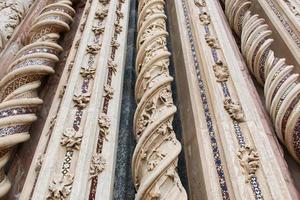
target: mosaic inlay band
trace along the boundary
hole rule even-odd
[[[205,116],[207,127],[209,131],[210,140],[212,149],[213,157],[215,162],[215,166],[218,176],[218,178],[222,195],[223,200],[228,200],[231,198],[230,197],[226,181],[225,174],[223,169],[223,165],[216,137],[216,135],[213,121],[212,120],[212,115],[209,106],[205,87],[200,70],[200,65],[198,59],[196,55],[195,44],[193,36],[192,31],[190,20],[187,7],[186,6],[185,0],[181,0],[183,8],[185,18],[186,26],[188,33],[193,59],[194,65],[196,72],[201,99]]]
[[[266,107],[269,112],[274,124],[277,136],[287,147],[290,152],[297,161],[300,162],[300,158],[298,157],[296,152],[298,148],[293,141],[294,135],[299,135],[298,129],[295,128],[297,122],[300,116],[298,111],[299,103],[298,95],[300,94],[300,86],[298,78],[299,74],[294,72],[293,67],[295,66],[287,65],[284,58],[277,57],[271,46],[273,40],[271,36],[272,32],[269,30],[265,20],[252,13],[251,8],[251,1],[245,0],[241,1],[229,0],[225,0],[225,11],[228,19],[232,27],[241,39],[241,51],[247,62],[247,66],[261,85],[264,85],[264,92],[266,101]],[[274,4],[269,0],[267,0],[273,10],[275,9]],[[289,33],[293,33],[292,37],[294,38],[295,34],[290,29],[286,27]],[[282,18],[278,11],[274,12],[278,12],[277,16]],[[299,47],[300,42],[297,38],[297,43]],[[237,24],[239,24],[240,28],[237,28]]]
[[[14,146],[29,139],[29,131],[31,124],[38,118],[35,114],[36,109],[42,102],[37,95],[37,89],[39,88],[41,79],[45,76],[54,72],[53,68],[58,59],[57,54],[63,50],[57,43],[60,36],[58,35],[62,32],[68,31],[75,13],[74,9],[69,5],[73,5],[70,0],[63,0],[48,5],[49,8],[54,7],[64,7],[64,9],[68,10],[69,15],[64,12],[56,11],[55,12],[43,10],[30,28],[28,38],[29,44],[25,45],[16,55],[13,62],[9,68],[8,73],[4,76],[0,82],[0,93],[1,91],[0,105],[2,109],[1,114],[1,123],[0,130],[1,140],[6,141],[0,146],[0,150],[13,149]],[[0,197],[1,197],[7,193],[10,187],[9,181],[6,177],[2,179]],[[7,157],[11,154],[7,150],[7,154],[1,155],[0,159],[2,162],[1,169],[7,161]],[[53,39],[49,35],[56,35]],[[29,54],[25,56],[21,57],[19,56],[22,55]],[[53,18],[51,17],[55,15],[58,17]],[[44,17],[46,14],[50,18]],[[41,34],[37,33],[44,33],[42,38]],[[11,120],[6,120],[7,116]],[[42,48],[37,48],[38,45]],[[20,58],[21,63],[18,63]],[[47,27],[53,27],[50,29]]]
[[[238,121],[234,120],[232,121],[236,136],[236,137],[241,149],[246,147],[247,146],[244,138],[242,130]],[[264,198],[263,197],[257,178],[254,174],[251,178],[251,186],[255,196],[255,198],[260,200]],[[205,36],[214,36],[213,26],[212,23],[208,23],[204,25]],[[227,82],[227,79],[226,81],[222,81],[221,85],[224,97],[226,98],[230,98],[230,94]],[[211,51],[214,62],[216,63],[221,59],[219,55],[218,56],[218,52],[222,53],[222,49],[211,48]],[[200,15],[203,15],[205,12],[209,17],[209,13],[207,8],[204,12],[205,7],[199,7],[198,6]]]

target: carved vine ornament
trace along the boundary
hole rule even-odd
[[[13,62],[9,66],[7,74],[0,82],[0,156],[1,164],[0,197],[6,194],[10,187],[10,183],[4,172],[3,168],[9,159],[12,150],[16,145],[29,139],[29,132],[30,126],[37,118],[35,114],[38,106],[42,104],[42,100],[37,97],[37,90],[41,83],[41,79],[46,75],[54,73],[54,69],[55,63],[59,60],[58,55],[63,49],[57,43],[59,37],[59,33],[64,32],[69,30],[69,26],[75,13],[74,9],[71,7],[72,3],[70,0],[62,0],[49,5],[44,8],[39,16],[31,26],[28,38],[28,45],[24,46],[16,55]],[[56,192],[56,186],[60,184],[64,184],[68,185],[70,180],[65,180],[65,177],[57,180],[53,184],[52,191],[55,196]],[[68,194],[68,189],[66,189],[63,195]],[[66,146],[72,144],[65,141]]]
[[[0,51],[3,51],[2,50],[9,39],[10,39],[14,32],[16,27],[20,24],[25,15],[29,9],[29,8],[34,1],[35,0],[21,0],[23,1],[17,0],[1,0],[0,3]]]
[[[250,9],[252,3],[248,0],[225,0],[225,12],[229,20],[231,26],[241,39],[241,50],[247,63],[249,69],[256,78],[259,83],[264,86],[264,91],[266,102],[266,106],[274,123],[276,132],[279,138],[287,147],[289,151],[298,162],[300,162],[300,92],[299,75],[293,71],[294,66],[287,65],[284,58],[277,58],[271,47],[273,40],[271,37],[271,32],[264,20],[257,15],[252,13]]]
[[[137,192],[136,199],[179,199],[186,200],[187,196],[186,192],[182,185],[176,170],[177,166],[178,156],[181,150],[181,144],[176,138],[172,125],[173,116],[176,112],[176,108],[173,103],[171,88],[171,82],[173,79],[170,75],[168,70],[170,53],[167,48],[166,16],[164,12],[164,6],[165,2],[162,0],[140,0],[138,7],[138,25],[137,48],[138,50],[136,62],[136,73],[138,74],[135,91],[136,101],[138,105],[135,113],[134,124],[134,132],[137,142],[132,162],[134,182]]]

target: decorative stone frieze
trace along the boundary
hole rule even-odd
[[[287,176],[288,170],[284,165],[284,160],[274,138],[268,135],[272,130],[266,121],[267,115],[262,112],[262,107],[258,102],[256,93],[243,63],[238,49],[228,29],[227,23],[221,11],[221,6],[216,1],[206,1],[206,5],[198,5],[198,1],[176,0],[174,3],[169,3],[169,14],[177,13],[170,23],[173,31],[177,33],[175,37],[171,35],[173,48],[177,50],[174,59],[177,84],[180,106],[186,112],[181,112],[181,119],[184,132],[183,137],[189,180],[203,180],[203,182],[193,181],[189,188],[191,199],[266,199],[270,198],[283,199],[292,199],[297,196],[295,189],[290,183],[291,178]],[[211,37],[218,41],[218,49],[208,42]],[[148,148],[142,150],[144,160],[149,155]],[[225,74],[225,81],[219,81],[217,76]],[[202,20],[198,20],[198,16],[203,16]],[[235,1],[231,6],[241,1]],[[209,18],[209,23],[203,22]],[[231,15],[236,19],[236,14]],[[228,70],[223,70],[225,65]]]
[[[34,156],[35,161],[38,157],[38,153],[44,152],[44,161],[40,170],[34,173],[31,165],[20,200],[35,199],[45,199],[49,196],[53,196],[53,191],[49,189],[53,184],[53,180],[59,175],[65,176],[71,173],[74,177],[72,182],[68,186],[66,194],[61,199],[86,199],[93,200],[98,199],[107,200],[112,198],[116,157],[120,115],[121,108],[122,85],[125,62],[127,34],[129,14],[129,1],[111,0],[92,0],[87,1],[69,54],[66,63],[58,88],[66,87],[63,96],[59,98],[58,89],[54,98],[52,106],[36,152]],[[54,126],[50,130],[50,120],[53,116],[57,116]]]
[[[134,133],[137,140],[137,145],[134,153],[132,162],[134,182],[137,192],[136,199],[187,199],[187,195],[180,181],[176,171],[178,156],[181,150],[181,144],[176,138],[172,125],[173,115],[177,112],[173,102],[171,88],[171,82],[173,79],[169,74],[168,70],[170,53],[168,51],[166,42],[167,38],[166,25],[166,16],[164,12],[164,1],[147,0],[140,0],[138,8],[138,25],[137,50],[136,67],[137,79],[135,91],[137,104],[138,104],[134,119]],[[205,24],[207,19],[202,17]],[[173,170],[173,173],[167,173]],[[168,193],[172,190],[172,194]]]
[[[18,52],[9,67],[6,75],[0,82],[0,112],[1,116],[0,123],[0,130],[1,134],[0,143],[0,150],[11,149],[16,145],[29,139],[29,129],[32,122],[37,118],[35,114],[37,107],[42,104],[42,100],[38,98],[37,93],[42,78],[46,75],[54,73],[55,64],[58,60],[58,53],[63,50],[57,43],[60,33],[70,30],[69,26],[75,13],[74,9],[70,6],[72,1],[66,1],[59,1],[45,7],[40,15],[30,29],[28,39],[29,43],[20,50]],[[9,188],[10,183],[7,178],[3,178],[0,191],[0,196],[3,196]],[[7,161],[11,152],[9,151],[1,155],[0,160],[2,160],[1,169]],[[18,8],[17,11],[20,5],[16,4]],[[21,18],[21,14],[18,16]]]

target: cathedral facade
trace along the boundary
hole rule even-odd
[[[300,200],[300,6],[299,0],[0,0],[0,200],[188,200]]]

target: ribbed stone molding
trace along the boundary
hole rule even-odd
[[[29,33],[29,43],[17,53],[13,61],[9,67],[6,76],[0,82],[0,157],[1,176],[0,191],[0,196],[5,195],[10,187],[10,183],[4,172],[3,168],[11,156],[11,151],[16,145],[29,139],[29,132],[30,126],[37,118],[35,114],[38,106],[42,104],[42,100],[37,97],[37,90],[41,83],[41,79],[46,75],[54,73],[54,69],[55,64],[58,60],[58,55],[63,49],[56,43],[59,38],[59,33],[64,32],[69,30],[69,25],[72,21],[75,12],[71,6],[72,4],[70,0],[62,0],[47,6],[43,10],[32,26]]]
[[[13,34],[15,29],[21,22],[27,12],[34,1],[35,0],[2,0],[0,3],[0,52],[1,52],[7,42],[11,37]]]
[[[246,0],[241,1],[231,0],[227,0],[225,3],[225,11],[231,26],[234,30],[241,38],[241,50],[247,62],[248,67],[259,83],[264,85],[264,92],[266,101],[266,105],[274,124],[277,135],[281,141],[286,145],[289,151],[298,162],[300,162],[300,93],[299,74],[293,72],[293,66],[286,64],[285,59],[277,57],[274,52],[270,47],[273,41],[271,37],[271,32],[264,20],[250,11],[251,2]]]
[[[115,170],[122,97],[123,77],[125,66],[125,60],[130,0],[92,0],[85,2],[85,6],[71,46],[61,78],[35,152],[24,186],[20,195],[20,200],[39,200],[43,199],[52,200],[93,200],[97,199],[106,200],[113,199],[113,190],[115,179]]]
[[[137,27],[138,31],[137,40],[137,47],[138,51],[136,61],[136,72],[138,75],[136,83],[135,92],[136,101],[138,105],[135,113],[134,122],[134,134],[137,140],[137,145],[134,152],[132,165],[134,182],[137,190],[136,199],[187,199],[187,195],[185,190],[182,185],[176,170],[177,166],[178,156],[181,150],[181,144],[176,138],[172,125],[173,117],[176,112],[176,108],[173,103],[171,87],[171,83],[173,79],[169,74],[168,66],[170,53],[167,48],[167,39],[168,33],[166,30],[166,16],[164,10],[164,0],[140,0],[138,7],[138,22]]]

